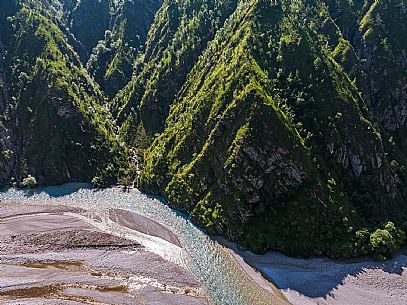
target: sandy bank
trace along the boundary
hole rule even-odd
[[[109,218],[113,221],[123,226],[142,233],[153,236],[158,237],[180,247],[182,247],[176,235],[165,227],[158,223],[148,218],[136,213],[124,210],[118,209],[109,209]]]
[[[292,304],[297,305],[407,305],[407,256],[401,255],[390,261],[382,262],[365,261],[351,262],[336,261],[325,258],[309,259],[290,258],[280,253],[272,252],[265,255],[256,255],[252,253],[239,251],[235,245],[219,238],[221,243],[231,248],[249,264],[258,270],[278,287]]]
[[[2,202],[0,217],[0,304],[164,304],[184,304],[199,305],[208,304],[206,295],[197,279],[186,270],[175,264],[168,261],[157,255],[147,251],[140,245],[131,240],[102,232],[80,218],[88,212],[82,210],[59,206],[38,206],[6,205]],[[139,224],[140,229],[167,238],[173,242],[178,242],[169,233],[140,217],[143,223]],[[132,218],[123,211],[112,212],[113,218],[123,214],[128,221],[137,221],[137,217]]]

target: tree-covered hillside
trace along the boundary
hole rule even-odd
[[[114,121],[108,110],[104,95],[97,84],[93,81],[81,62],[78,54],[69,42],[76,39],[63,27],[62,20],[52,15],[52,9],[46,5],[35,1],[26,2],[8,0],[2,4],[11,10],[0,16],[1,36],[4,51],[3,58],[3,87],[4,97],[2,123],[5,135],[0,164],[5,168],[5,174],[1,182],[13,181],[20,182],[29,176],[34,176],[39,184],[59,184],[71,181],[93,181],[97,183],[115,183],[118,172],[128,165],[126,161],[127,149],[116,140]]]
[[[189,213],[192,220],[209,232],[222,234],[257,252],[275,248],[291,254],[345,256],[375,253],[380,257],[388,256],[404,243],[407,226],[407,106],[407,4],[404,0],[194,0],[7,0],[0,3],[1,50],[4,54],[0,67],[0,112],[1,182],[21,181],[30,174],[45,184],[94,179],[98,184],[134,179],[140,190],[164,196],[171,206]]]

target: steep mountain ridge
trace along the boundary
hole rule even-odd
[[[0,5],[0,34],[5,46],[5,64],[2,69],[2,116],[0,128],[2,154],[0,158],[1,182],[5,183],[13,177],[19,182],[30,174],[45,184],[92,179],[97,184],[134,181],[144,191],[165,196],[172,207],[188,212],[193,220],[209,232],[224,234],[246,248],[259,252],[273,248],[292,254],[308,255],[322,253],[334,256],[362,255],[372,253],[387,257],[406,240],[400,227],[407,229],[407,150],[405,136],[406,121],[407,5],[406,0],[227,0],[133,0],[129,1],[87,0],[8,0]]]
[[[5,46],[7,50],[5,60],[9,68],[6,72],[9,83],[11,102],[5,111],[7,128],[13,135],[13,149],[7,154],[3,154],[4,159],[13,158],[18,161],[9,172],[14,175],[5,179],[3,183],[13,178],[20,181],[29,175],[35,176],[40,184],[58,184],[70,181],[89,181],[97,176],[100,178],[106,175],[107,181],[114,182],[115,178],[109,174],[109,169],[119,165],[123,150],[115,140],[113,121],[103,102],[104,98],[97,85],[92,81],[82,65],[78,56],[59,27],[32,6],[19,5],[15,16],[2,21],[2,30],[13,34]]]
[[[181,1],[165,1],[161,9],[157,14],[155,22],[150,31],[146,46],[146,50],[136,63],[134,78],[116,97],[114,101],[123,130],[126,141],[137,145],[137,135],[127,131],[133,125],[141,124],[149,135],[162,131],[166,117],[168,116],[169,106],[184,82],[187,75],[210,40],[214,38],[216,32],[233,11],[237,4],[237,0],[218,1],[194,0],[189,2]]]
[[[271,5],[269,1],[255,1],[242,5],[209,46],[192,71],[174,103],[163,134],[157,138],[146,154],[146,166],[139,180],[141,189],[163,193],[175,207],[191,212],[195,220],[209,229],[224,233],[258,251],[270,248],[277,248],[294,253],[299,250],[303,253],[311,252],[317,243],[323,251],[347,251],[332,247],[332,240],[350,238],[367,212],[365,225],[400,214],[398,179],[386,159],[380,135],[371,122],[365,103],[348,77],[331,57],[329,48],[322,45],[326,37],[319,35],[313,25],[322,23],[329,15],[318,16],[314,11],[328,14],[322,3],[310,5],[299,2]],[[359,185],[375,185],[376,192],[360,190]],[[369,207],[363,206],[366,200],[378,203]],[[330,39],[338,41],[343,38],[339,35]]]
[[[141,0],[136,0],[132,1],[120,1],[113,10],[110,20],[110,25],[103,38],[94,49],[90,59],[87,64],[88,71],[102,87],[108,96],[112,97],[130,81],[132,76],[134,61],[146,42],[148,31],[163,0],[151,0],[147,1]]]

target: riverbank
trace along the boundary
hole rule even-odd
[[[232,252],[213,241],[203,232],[186,219],[181,213],[173,210],[161,201],[153,197],[147,196],[134,189],[124,192],[122,188],[116,187],[105,189],[91,189],[88,185],[78,184],[67,184],[61,186],[47,187],[31,190],[21,190],[13,188],[4,188],[0,194],[0,205],[15,203],[14,212],[6,208],[3,217],[13,217],[17,214],[24,216],[38,214],[61,214],[72,217],[81,221],[83,225],[89,225],[100,232],[127,240],[142,246],[143,251],[156,255],[162,260],[170,263],[180,268],[197,280],[197,288],[200,293],[197,297],[201,302],[209,300],[211,304],[222,305],[288,305],[287,300],[277,289],[246,264],[242,264]],[[175,277],[172,273],[175,269],[161,271]],[[188,301],[176,304],[195,304]],[[188,296],[191,296],[191,290],[187,287]],[[262,285],[257,281],[258,276],[262,281]],[[129,252],[125,249],[116,249],[112,252],[121,250]],[[158,304],[167,304],[159,300]],[[58,207],[63,210],[52,210]],[[98,250],[103,245],[97,245]]]
[[[362,259],[351,261],[342,261],[325,258],[314,258],[310,259],[292,258],[276,252],[270,252],[265,255],[256,255],[250,252],[237,250],[236,245],[221,238],[216,238],[217,241],[231,249],[247,263],[276,285],[288,300],[294,305],[396,305],[407,304],[407,256],[402,254],[389,261],[377,262]]]
[[[0,274],[6,274],[0,280],[0,304],[47,304],[49,299],[63,300],[64,304],[86,304],[92,301],[82,298],[86,295],[105,304],[117,304],[115,300],[121,300],[119,304],[134,304],[138,297],[146,304],[208,304],[209,298],[215,304],[273,305],[277,304],[312,305],[393,305],[406,304],[407,256],[401,255],[391,261],[380,263],[368,261],[340,262],[322,258],[316,259],[295,259],[273,252],[263,256],[238,251],[236,245],[220,240],[226,247],[221,246],[177,213],[161,202],[134,190],[128,193],[118,188],[95,190],[72,185],[29,191],[10,189],[0,194],[0,269]],[[38,303],[32,302],[33,292],[38,293],[34,299]]]
[[[190,272],[176,264],[164,259],[160,256],[146,250],[142,245],[127,238],[113,235],[102,231],[81,218],[88,216],[90,212],[84,209],[50,205],[18,205],[1,203],[0,216],[0,304],[66,304],[182,304],[205,305],[209,304],[208,297],[198,280]],[[112,210],[110,217],[119,220],[135,222],[141,232],[152,233],[158,238],[171,241],[176,246],[178,242],[172,232],[152,221],[146,221],[145,217],[130,214],[121,210]]]

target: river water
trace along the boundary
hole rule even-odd
[[[118,188],[99,190],[90,189],[86,185],[74,184],[69,184],[58,187],[48,187],[33,191],[16,190],[11,188],[0,192],[0,201],[11,201],[23,204],[59,204],[85,208],[96,212],[100,215],[107,215],[93,224],[105,231],[131,238],[145,245],[147,249],[161,255],[165,258],[181,265],[193,273],[201,282],[206,289],[214,305],[260,305],[285,304],[287,303],[263,288],[249,275],[229,252],[216,242],[212,240],[189,221],[181,214],[171,209],[158,199],[152,198],[135,191],[124,193]],[[182,248],[172,247],[156,238],[147,236],[122,227],[110,221],[106,211],[110,208],[127,209],[147,217],[163,225],[175,233],[180,241]]]

